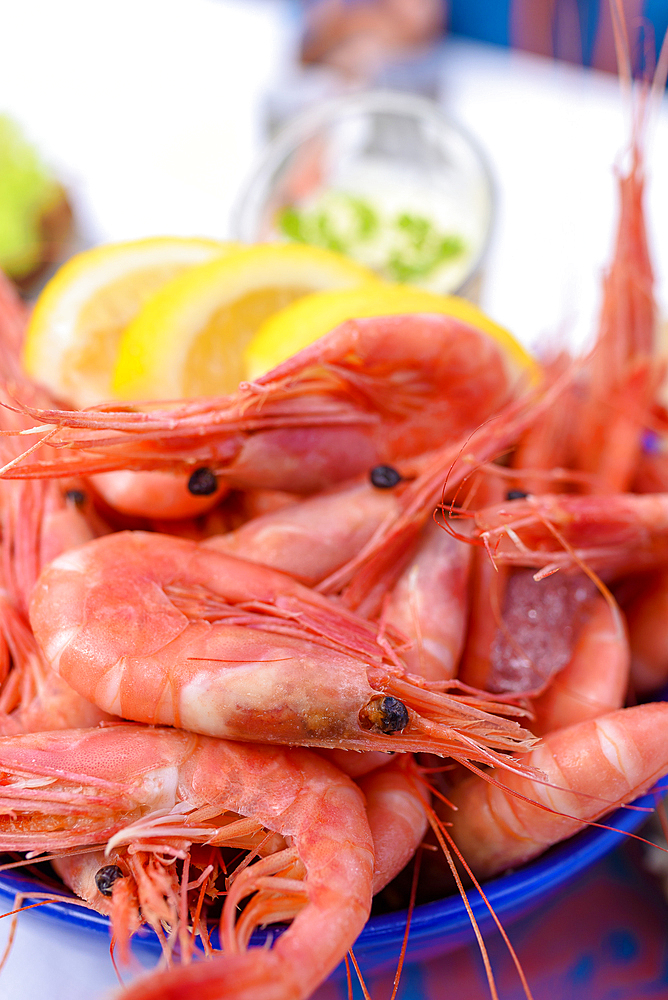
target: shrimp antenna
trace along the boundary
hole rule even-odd
[[[353,952],[352,947],[348,954],[356,973],[363,995],[363,1000],[372,1000],[366,986],[359,966]],[[346,956],[346,966],[348,970],[348,955]],[[349,983],[350,985],[350,975],[348,971]]]
[[[406,924],[400,955],[393,983],[393,988],[390,1000],[396,1000],[397,993],[405,959],[412,918],[415,906],[419,874],[423,848],[422,844],[418,846],[415,856]]]
[[[455,880],[458,891],[466,909],[478,944],[484,967],[492,1000],[499,1000],[498,994],[489,956],[483,937],[473,911],[461,878],[456,866],[450,850],[446,841],[446,836],[451,845],[453,843],[431,807],[425,806],[429,823],[438,841],[444,856]],[[528,996],[529,1000],[533,1000],[529,992]]]
[[[520,979],[527,1000],[533,1000],[533,996],[520,961],[500,920],[489,900],[458,847],[447,830],[446,826],[431,807],[427,807],[427,813],[430,824],[444,852],[452,870],[454,871],[454,862],[449,851],[447,851],[442,841],[447,840],[450,849],[454,852],[488,909],[507,947]],[[473,921],[471,910],[469,915]]]

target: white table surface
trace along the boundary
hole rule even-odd
[[[18,119],[72,191],[84,244],[164,233],[228,236],[232,204],[262,144],[262,106],[269,88],[279,86],[295,42],[295,5],[289,0],[63,0],[0,0],[3,51],[0,63],[0,106]],[[602,271],[609,254],[617,206],[612,166],[628,139],[628,116],[613,78],[527,55],[451,39],[443,47],[443,103],[477,137],[489,154],[497,180],[497,220],[486,272],[482,305],[530,346],[558,336],[585,340],[594,328]],[[1,1000],[85,1000],[104,996],[116,983],[106,940],[49,922],[32,912],[20,917],[15,943],[0,980]],[[668,162],[668,105],[665,100],[655,119],[648,148],[648,216],[662,306],[668,261],[668,189],[659,179]],[[9,919],[0,922],[0,946],[6,940]]]

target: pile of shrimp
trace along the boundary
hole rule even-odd
[[[541,383],[532,387],[510,378],[501,350],[489,338],[451,317],[424,315],[350,320],[231,397],[67,410],[24,376],[18,361],[28,313],[6,279],[0,283],[1,430],[0,529],[0,850],[51,862],[64,884],[90,907],[109,915],[115,947],[127,961],[131,936],[144,922],[163,944],[162,964],[121,993],[125,1000],[198,997],[306,999],[351,950],[370,913],[373,897],[403,870],[426,838],[442,849],[441,865],[460,889],[518,865],[649,789],[668,769],[668,703],[645,700],[668,681],[668,413],[659,400],[666,368],[657,348],[658,319],[643,211],[643,139],[649,96],[644,89],[637,104],[627,172],[619,173],[619,224],[594,348],[585,356],[543,358]],[[253,947],[254,930],[288,923],[270,947]]]

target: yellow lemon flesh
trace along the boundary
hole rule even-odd
[[[116,360],[121,333],[145,303],[162,286],[189,268],[229,253],[237,245],[199,238],[157,237],[137,241],[104,245],[79,254],[69,260],[45,287],[36,304],[28,328],[23,360],[26,371],[55,395],[81,408],[112,398],[111,375]]]
[[[170,399],[231,393],[247,375],[243,365],[243,351],[267,318],[293,301],[316,290],[349,288],[368,282],[379,283],[373,272],[336,253],[307,246],[283,244],[259,244],[196,267],[181,275],[154,295],[124,332],[120,345],[112,386],[115,397],[123,399]]]
[[[507,330],[497,324],[468,300],[449,295],[445,296],[404,285],[378,284],[341,291],[330,291],[308,295],[266,320],[244,352],[244,367],[248,381],[257,378],[348,319],[417,313],[436,313],[455,317],[485,333],[495,340],[506,356],[512,375],[523,373],[531,383],[538,377],[538,367],[532,358]]]

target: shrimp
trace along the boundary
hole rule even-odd
[[[26,732],[35,732],[83,726],[93,726],[111,717],[83,697],[49,667],[24,616],[8,600],[0,598],[0,628],[10,656],[10,668],[0,690],[0,732],[4,735]]]
[[[505,406],[520,390],[503,349],[490,337],[452,317],[437,315],[410,315],[349,320],[251,384],[242,383],[234,396],[184,401],[171,408],[164,404],[104,406],[82,411],[62,411],[26,404],[24,412],[40,422],[38,441],[60,450],[56,458],[31,461],[29,456],[4,468],[3,475],[10,478],[55,477],[123,469],[186,472],[203,465],[232,486],[312,493],[385,463],[456,441]]]
[[[668,569],[660,569],[648,576],[646,580],[635,581],[634,596],[623,606],[628,623],[631,652],[631,672],[635,690],[644,693],[659,690],[668,679]]]
[[[101,473],[90,477],[91,485],[109,506],[120,513],[132,516],[150,516],[155,519],[172,520],[196,517],[208,512],[222,500],[229,490],[207,467],[199,467],[188,473],[180,473],[160,471],[146,472],[135,472],[124,470]]]
[[[159,852],[157,846],[151,854],[144,842],[144,850],[116,847],[107,851],[90,849],[87,853],[56,856],[51,863],[66,885],[95,910],[111,917],[113,937],[121,944],[145,922],[160,935],[163,927],[175,927],[178,921],[179,882],[175,870],[175,858]],[[416,767],[410,755],[392,759],[385,768],[367,775],[357,782],[364,796],[365,808],[374,846],[373,894],[378,893],[407,865],[424,837],[427,827],[426,807],[429,803],[429,793],[415,778]],[[268,840],[266,832],[249,829],[241,835],[226,834],[228,844],[244,848],[261,857],[285,848],[285,840],[277,835]],[[199,848],[201,857],[197,858],[197,845],[191,845],[188,851],[190,880],[196,869],[206,872],[213,899],[216,874],[215,855],[219,847]],[[176,853],[183,853],[180,845]]]
[[[207,547],[276,568],[312,587],[356,555],[384,520],[395,518],[400,512],[400,499],[394,489],[378,489],[366,482],[306,499],[246,523],[234,532],[213,537],[203,543]],[[409,640],[410,646],[402,652],[408,669],[430,680],[451,679],[455,674],[466,623],[466,582],[471,548],[447,535],[434,526],[426,530],[411,561],[388,596],[383,619]],[[412,553],[408,546],[404,559]]]
[[[668,494],[569,495],[544,494],[508,501],[503,504],[476,512],[473,516],[475,528],[471,536],[472,541],[485,547],[496,564],[542,568],[544,575],[557,569],[587,566],[607,581],[662,566],[668,562]]]
[[[492,632],[490,647],[485,650],[478,648],[478,654],[485,653],[484,663],[478,662],[478,672],[484,668],[484,679],[477,673],[475,682],[489,691],[539,694],[570,660],[581,628],[596,592],[594,584],[583,573],[559,574],[536,581],[530,569],[514,568],[505,574],[501,608],[495,604],[499,599],[494,589],[495,581],[492,574],[491,584],[496,627]],[[471,673],[465,669],[462,674],[469,684],[474,682]]]
[[[471,547],[442,531],[438,525],[431,523],[424,532],[417,551],[388,597],[384,621],[412,641],[410,647],[401,653],[409,671],[431,680],[455,678],[466,631],[468,607],[467,592]]]
[[[280,570],[309,586],[315,585],[356,555],[384,519],[397,513],[400,507],[396,492],[390,489],[375,489],[368,483],[357,483],[308,498],[251,520],[232,532],[212,537],[203,543],[207,547]]]
[[[387,641],[381,641],[376,627],[281,573],[227,555],[183,539],[139,532],[119,532],[93,541],[58,558],[45,569],[33,593],[30,614],[35,635],[51,666],[78,692],[104,710],[141,722],[175,725],[212,735],[245,740],[364,750],[421,750],[515,767],[504,751],[522,750],[534,739],[508,716],[523,714],[511,705],[494,703],[484,695],[452,695],[406,672]]]
[[[281,836],[284,847],[235,873],[230,883],[221,918],[221,936],[226,954],[209,961],[152,975],[133,985],[127,996],[166,996],[170,989],[198,983],[231,998],[258,995],[295,1000],[307,997],[341,960],[365,924],[371,905],[374,858],[373,843],[361,793],[351,780],[309,750],[238,744],[177,731],[122,725],[92,730],[52,733],[0,739],[1,800],[0,805],[0,850],[39,850],[108,843],[110,851],[132,842],[159,853],[170,842],[181,852],[184,844],[200,841],[222,845],[261,829]],[[293,920],[271,949],[247,949],[251,933],[257,925]],[[249,896],[249,903],[237,921],[237,904]]]
[[[563,351],[545,367],[548,380],[570,373],[563,407],[544,412],[522,439],[513,463],[516,468],[526,465],[527,473],[521,482],[526,490],[535,491],[537,480],[531,473],[536,470],[545,472],[559,466],[582,471],[589,479],[580,480],[585,491],[613,493],[631,489],[642,454],[643,438],[652,421],[652,410],[665,374],[665,364],[657,350],[658,315],[643,203],[645,182],[644,141],[651,109],[649,81],[644,81],[634,93],[628,170],[617,169],[619,216],[611,262],[604,277],[602,301],[595,344],[587,357],[571,361]],[[629,45],[619,8],[613,11],[621,77],[630,89]],[[667,49],[665,42],[653,84],[658,93],[664,89]]]
[[[359,779],[357,783],[364,793],[367,813],[374,844],[375,855],[373,889],[374,894],[378,893],[396,877],[407,865],[425,836],[428,824],[427,811],[430,799],[429,793],[416,777],[417,768],[415,762],[410,756],[402,755],[383,768],[378,769]]]
[[[478,877],[488,878],[511,866],[520,865],[602,816],[618,805],[627,803],[647,791],[656,780],[668,771],[668,703],[651,703],[617,711],[550,733],[531,754],[531,762],[548,778],[546,785],[510,774],[496,775],[494,784],[477,776],[469,776],[447,793],[456,810],[447,814],[453,839]]]
[[[28,308],[21,299],[17,289],[0,268],[0,368],[7,377],[14,378],[20,371],[19,359],[22,347],[29,314]]]
[[[629,641],[624,621],[618,607],[599,594],[591,602],[587,617],[583,623],[570,661],[551,681],[546,690],[532,701],[535,718],[531,729],[539,735],[605,714],[623,706],[629,680],[630,664]]]
[[[93,538],[104,529],[90,510],[82,484],[71,481],[16,481],[2,483],[0,489],[0,564],[2,569],[3,591],[0,601],[0,631],[10,655],[10,667],[0,688],[0,733],[10,733],[94,725],[109,716],[85,700],[49,667],[36,643],[28,622],[29,598],[42,566],[64,551]]]
[[[446,496],[455,497],[464,484],[481,466],[506,452],[541,410],[550,404],[557,387],[545,395],[534,393],[510,404],[471,433],[454,443],[397,463],[397,471],[406,484],[400,491],[397,509],[382,520],[369,540],[358,553],[319,583],[316,588],[319,592],[330,595],[339,594],[347,606],[370,618],[379,615],[387,593],[396,583],[411,556],[423,526]]]
[[[647,239],[643,207],[644,187],[644,159],[640,136],[645,126],[647,91],[645,87],[636,110],[631,147],[631,164],[628,174],[619,176],[620,215],[613,259],[604,281],[604,295],[598,337],[589,364],[587,392],[584,398],[576,457],[579,468],[596,474],[610,493],[629,489],[641,453],[643,436],[651,408],[664,375],[664,369],[656,354],[657,308],[654,296],[654,280]]]

